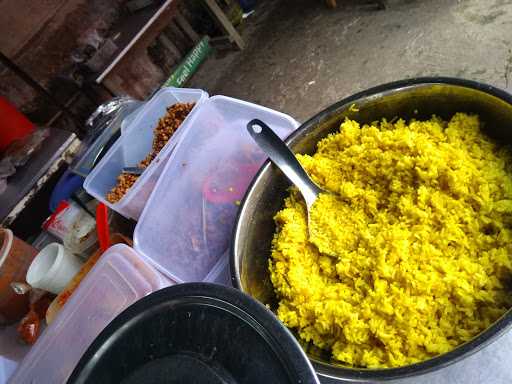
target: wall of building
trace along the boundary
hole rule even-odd
[[[107,32],[120,15],[123,0],[112,0],[108,1],[96,0],[0,0],[0,51],[36,80],[65,102],[73,86],[73,65],[76,65],[72,55],[83,46],[97,43],[98,37]],[[29,87],[19,80],[19,78],[4,68],[0,68],[0,93],[39,123],[48,118],[54,108],[41,98]]]

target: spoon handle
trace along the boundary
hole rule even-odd
[[[303,196],[308,207],[312,206],[321,190],[310,178],[305,171],[295,156],[282,140],[273,132],[271,128],[262,121],[258,119],[253,119],[247,125],[248,132],[258,145],[280,169],[285,175],[299,190]]]

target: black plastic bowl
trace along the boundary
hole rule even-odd
[[[512,96],[506,92],[491,86],[472,81],[449,78],[422,78],[395,82],[376,87],[347,98],[326,109],[305,123],[287,139],[287,143],[294,153],[315,153],[317,142],[336,130],[347,116],[362,123],[368,123],[385,118],[389,120],[397,117],[423,119],[429,119],[433,114],[447,119],[457,112],[477,113],[480,117],[486,132],[500,142],[512,144]],[[272,238],[275,230],[273,218],[280,209],[290,184],[283,174],[267,161],[256,176],[248,190],[242,203],[234,231],[231,264],[232,279],[236,287],[275,309],[276,299],[269,277],[268,266]],[[330,359],[330,355],[309,345],[304,347],[318,374],[335,379],[358,381],[381,381],[419,375],[448,365],[477,351],[503,333],[512,324],[512,309],[474,339],[445,354],[423,362],[399,368],[385,369],[361,369],[345,366]]]
[[[290,383],[317,384],[318,380],[310,363],[293,336],[268,309],[248,296],[234,289],[212,284],[200,283],[178,285],[160,290],[140,300],[125,310],[107,326],[88,349],[69,378],[68,383],[130,384],[134,383],[155,384],[227,384]]]

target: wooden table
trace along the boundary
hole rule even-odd
[[[50,135],[46,138],[41,147],[33,155],[24,166],[17,169],[15,174],[8,179],[7,189],[0,196],[0,224],[7,227],[12,223],[50,178],[64,164],[65,160],[74,154],[78,148],[79,142],[74,133],[54,128],[50,128]]]
[[[167,0],[160,6],[153,6],[138,12],[126,18],[115,28],[114,37],[119,36],[113,42],[118,46],[117,51],[111,61],[101,72],[95,79],[96,84],[102,84],[108,88],[112,93],[116,93],[108,83],[112,83],[116,76],[124,76],[116,71],[120,67],[127,62],[143,55],[148,46],[157,38],[174,18],[186,34],[190,38],[194,41],[198,41],[199,37],[185,19],[183,18],[178,9],[178,0]],[[245,45],[243,39],[223,12],[214,0],[203,0],[206,5],[219,24],[227,34],[230,40],[234,42],[239,49],[243,49]],[[175,47],[171,41],[162,35],[162,43],[168,48],[174,51]]]

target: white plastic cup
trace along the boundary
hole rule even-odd
[[[77,274],[83,264],[79,259],[69,252],[59,243],[51,243],[42,249],[37,255],[29,267],[26,277],[26,282],[33,287],[48,291],[58,295],[66,286],[73,277]]]

